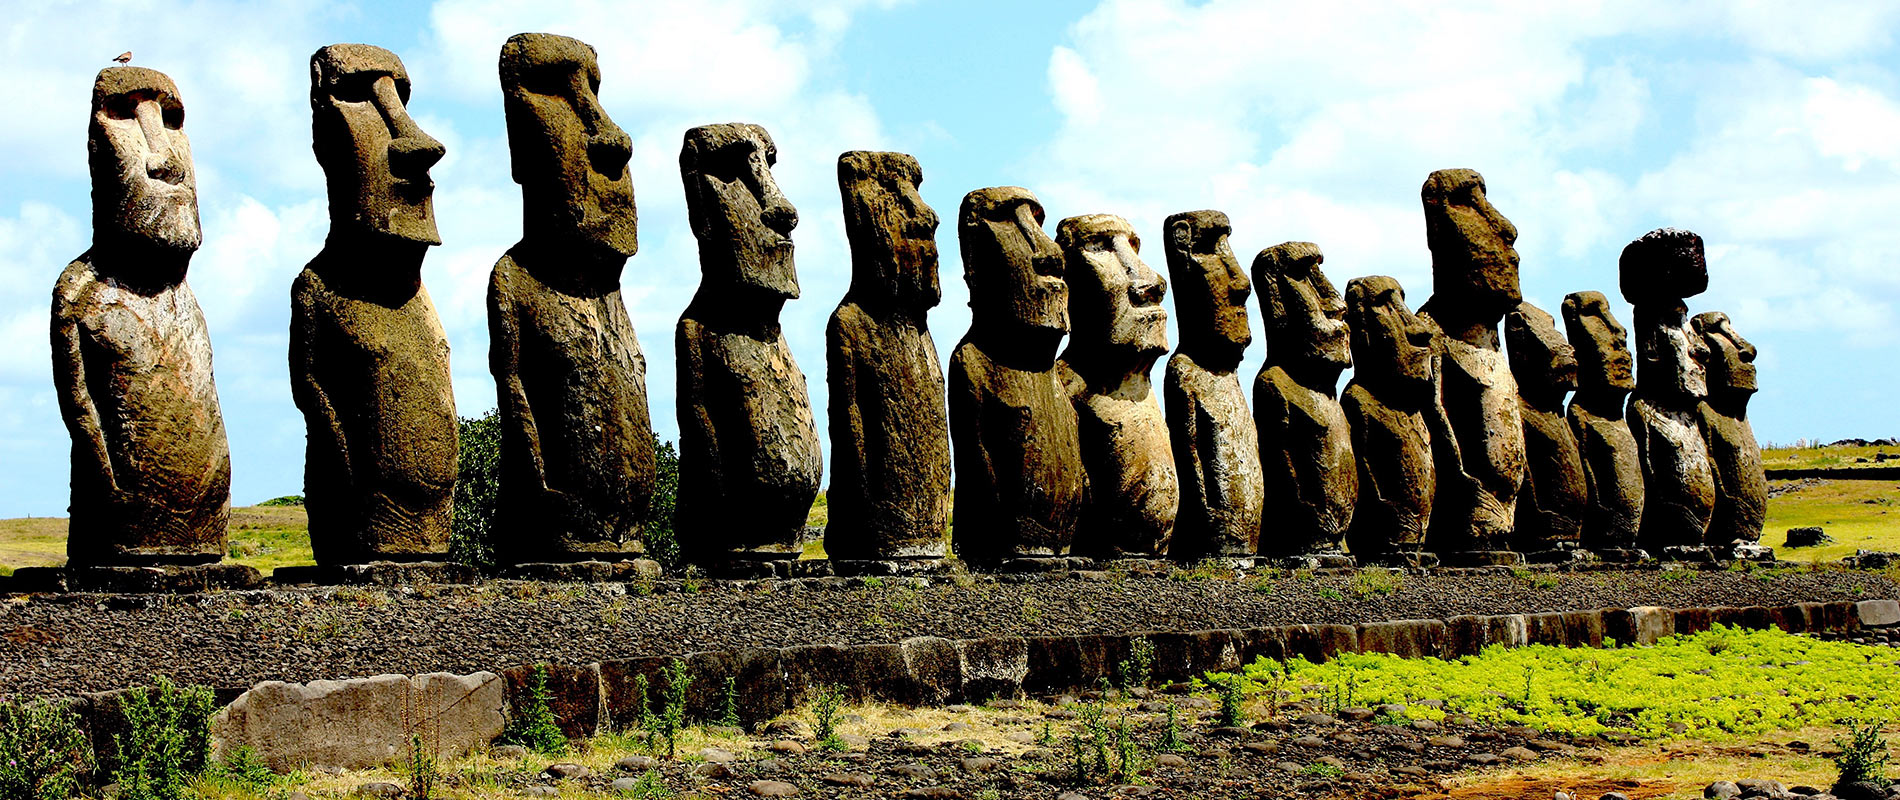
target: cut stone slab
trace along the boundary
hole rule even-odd
[[[500,675],[480,671],[469,675],[434,673],[416,676],[388,675],[341,681],[315,681],[301,685],[274,681],[257,684],[220,712],[214,722],[214,753],[221,757],[242,746],[251,748],[266,765],[281,773],[297,768],[367,769],[407,759],[412,735],[418,733],[438,758],[453,758],[486,748],[505,728],[505,687]]]
[[[6,591],[18,593],[93,592],[98,593],[195,593],[216,590],[241,590],[262,588],[265,582],[260,572],[253,567],[233,564],[211,564],[207,565],[122,567],[24,567],[16,570]]]
[[[1856,605],[1858,617],[1863,627],[1881,627],[1900,624],[1900,601],[1888,599],[1858,601]]]
[[[420,584],[474,584],[481,580],[480,570],[470,565],[437,561],[411,562],[378,561],[365,564],[337,565],[304,565],[278,567],[269,581],[278,586],[311,584],[318,585],[351,585],[404,586]]]

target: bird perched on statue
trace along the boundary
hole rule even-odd
[[[126,51],[112,60],[120,64],[129,64],[133,55],[131,51]]]

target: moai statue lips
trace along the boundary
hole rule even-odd
[[[1433,351],[1439,333],[1429,320],[1411,313],[1398,281],[1383,275],[1352,279],[1347,285],[1345,318],[1350,328],[1355,374],[1344,393],[1341,405],[1350,427],[1358,471],[1358,499],[1347,534],[1348,545],[1361,562],[1386,560],[1397,554],[1419,551],[1425,544],[1436,494],[1432,434],[1425,415],[1434,404]]]
[[[1235,371],[1252,338],[1246,308],[1252,285],[1230,247],[1231,222],[1224,213],[1208,210],[1174,214],[1165,221],[1168,272],[1174,277],[1174,301],[1181,342],[1165,371],[1165,411],[1182,494],[1170,554],[1177,558],[1250,556],[1258,551],[1264,492],[1256,428],[1245,393]]]
[[[54,289],[51,320],[54,381],[73,444],[69,564],[74,566],[214,563],[224,555],[229,508],[230,457],[212,370],[211,345],[200,308],[184,279],[189,260],[201,242],[194,173],[179,92],[169,76],[146,68],[112,67],[98,73],[93,92],[88,145],[94,201],[94,248],[67,266]]]
[[[1703,547],[1717,499],[1718,486],[1706,436],[1700,428],[1699,407],[1708,390],[1703,362],[1707,360],[1707,346],[1690,329],[1683,298],[1707,287],[1707,270],[1701,237],[1684,229],[1659,229],[1626,245],[1619,262],[1620,280],[1626,298],[1634,305],[1637,360],[1637,385],[1626,414],[1643,467],[1645,494],[1640,540],[1646,548]]]
[[[433,183],[428,170],[446,154],[442,144],[421,130],[405,111],[410,92],[410,78],[398,56],[383,48],[359,44],[341,44],[324,47],[312,56],[312,91],[314,150],[326,173],[333,226],[423,245],[441,244],[433,212]]]
[[[832,466],[825,543],[830,558],[851,560],[941,557],[945,553],[951,470],[945,381],[925,316],[941,299],[935,238],[939,218],[917,192],[922,175],[915,158],[899,153],[853,151],[839,156],[838,174],[852,256],[852,286],[827,326],[827,352]]]
[[[1767,502],[1767,484],[1758,444],[1746,415],[1747,401],[1756,391],[1755,347],[1736,332],[1727,316],[1720,312],[1705,312],[1691,319],[1692,330],[1707,344],[1709,397],[1699,408],[1702,429],[1707,440],[1717,482],[1717,499],[1705,541],[1710,547],[1725,547],[1737,542],[1756,543],[1761,537]]]
[[[489,290],[490,364],[496,377],[503,430],[497,545],[501,559],[516,562],[601,558],[643,552],[640,531],[648,512],[656,469],[645,383],[645,360],[620,293],[620,272],[637,247],[637,216],[629,170],[631,140],[602,109],[596,94],[601,76],[593,49],[577,39],[531,32],[511,37],[501,49],[500,68],[514,179],[523,187],[524,238],[495,264]]]
[[[1261,251],[1253,263],[1254,282],[1260,286],[1268,354],[1255,384],[1254,403],[1266,489],[1266,507],[1274,511],[1276,524],[1262,532],[1262,551],[1284,557],[1340,553],[1357,498],[1358,469],[1353,454],[1350,428],[1336,394],[1338,374],[1352,363],[1349,325],[1344,321],[1345,303],[1320,269],[1325,257],[1318,246],[1309,242],[1287,242]]]
[[[1557,332],[1554,318],[1527,301],[1505,318],[1505,337],[1513,373],[1520,391],[1526,458],[1525,481],[1516,512],[1515,549],[1528,553],[1545,553],[1572,548],[1580,538],[1589,489],[1578,445],[1563,413],[1563,397],[1577,386],[1579,365],[1575,349]]]
[[[1562,309],[1567,333],[1578,359],[1578,389],[1566,414],[1584,466],[1588,493],[1580,545],[1601,555],[1616,553],[1626,559],[1636,556],[1637,534],[1644,502],[1644,479],[1635,441],[1623,411],[1625,399],[1635,386],[1633,363],[1627,344],[1627,333],[1611,312],[1607,298],[1599,292],[1578,292],[1567,296]]]
[[[1155,360],[1167,351],[1165,298],[1166,282],[1139,258],[1140,238],[1123,218],[1101,214],[1067,218],[1058,225],[1057,241],[1065,256],[1072,334],[1062,360],[1069,371],[1064,375],[1077,412],[1083,459],[1091,491],[1076,549],[1097,555],[1161,556],[1167,554],[1179,505],[1179,486],[1165,420],[1148,375]]]

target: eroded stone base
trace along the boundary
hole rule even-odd
[[[479,582],[481,576],[478,569],[470,565],[440,561],[400,562],[381,561],[355,565],[310,565],[278,567],[273,574],[270,582],[282,586],[311,584],[316,585],[361,585],[394,586],[418,584],[471,584]]]
[[[732,559],[697,565],[698,569],[709,578],[735,580],[751,580],[783,578],[830,577],[834,575],[833,563],[829,560],[819,559],[800,560],[790,556],[780,559]]]
[[[1443,566],[1454,567],[1519,566],[1526,562],[1525,555],[1519,552],[1504,550],[1492,550],[1488,551],[1464,551],[1439,553],[1440,562]]]
[[[1676,561],[1696,563],[1716,563],[1718,559],[1715,551],[1705,546],[1664,546],[1660,551],[1657,558],[1662,561]]]
[[[1032,574],[1064,572],[1095,569],[1097,565],[1093,559],[1075,556],[1040,556],[1010,558],[984,567],[983,571],[1002,573]]]
[[[1406,551],[1366,555],[1359,559],[1360,564],[1367,566],[1430,568],[1440,566],[1441,558],[1435,553],[1419,551]]]
[[[948,575],[951,571],[949,562],[939,558],[916,558],[914,559],[858,560],[834,559],[829,562],[833,573],[839,577],[933,576]]]
[[[589,583],[622,582],[660,577],[662,569],[658,562],[648,559],[630,559],[618,561],[534,562],[503,566],[496,571],[496,576],[505,579]]]
[[[1772,562],[1776,560],[1775,551],[1771,548],[1756,543],[1738,542],[1733,545],[1729,554],[1734,560],[1760,562]]]
[[[1592,563],[1598,560],[1592,551],[1572,548],[1561,548],[1529,552],[1523,554],[1526,562],[1534,564],[1562,565],[1569,564],[1585,564]]]
[[[1258,560],[1261,566],[1289,569],[1352,569],[1358,567],[1358,560],[1352,556],[1342,553],[1321,553],[1291,556],[1262,557]]]
[[[1650,560],[1650,556],[1645,550],[1637,549],[1607,548],[1609,549],[1597,549],[1590,551],[1598,561],[1605,563],[1624,564],[1634,564]]]
[[[184,566],[109,567],[24,567],[16,570],[11,579],[0,583],[0,592],[25,593],[80,592],[95,593],[188,593],[218,590],[237,590],[261,588],[265,582],[260,572],[252,567],[232,563]]]

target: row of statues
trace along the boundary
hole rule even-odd
[[[1141,259],[1141,236],[1115,215],[1071,216],[1046,234],[1043,207],[1029,190],[1006,186],[969,192],[958,211],[957,234],[971,299],[972,325],[943,369],[926,318],[940,300],[936,214],[919,196],[919,163],[906,154],[850,151],[838,159],[852,280],[826,331],[831,467],[825,548],[834,560],[939,559],[952,547],[977,566],[1036,557],[1279,557],[1310,562],[1421,563],[1514,563],[1518,559],[1687,557],[1759,538],[1766,488],[1746,413],[1755,353],[1720,313],[1689,316],[1684,301],[1707,286],[1701,240],[1687,231],[1658,230],[1629,245],[1621,261],[1623,295],[1636,307],[1636,358],[1602,293],[1574,293],[1562,305],[1566,333],[1519,294],[1515,228],[1486,199],[1483,178],[1468,169],[1435,172],[1423,186],[1434,294],[1415,314],[1396,280],[1375,276],[1330,284],[1318,246],[1296,241],[1265,249],[1245,271],[1229,246],[1230,220],[1217,210],[1173,214],[1161,230],[1181,336],[1157,398],[1151,368],[1167,352],[1167,282]],[[513,177],[523,191],[523,237],[495,263],[487,297],[502,432],[497,556],[511,563],[635,558],[656,477],[642,353],[619,290],[622,269],[638,247],[629,137],[600,106],[595,51],[571,37],[520,33],[502,47],[499,64]],[[427,248],[438,244],[429,171],[445,152],[406,112],[411,81],[397,55],[370,45],[325,46],[311,58],[314,152],[326,175],[332,228],[293,286],[289,364],[295,402],[307,420],[306,495],[314,557],[324,565],[440,559],[448,547],[458,448],[447,339],[419,274]],[[201,237],[182,103],[171,79],[148,68],[110,67],[95,82],[90,137],[95,244],[61,274],[53,304],[54,375],[73,445],[71,564],[203,564],[223,557],[231,472],[203,317],[183,277]],[[700,563],[794,558],[824,470],[808,389],[778,322],[784,302],[800,297],[791,239],[799,214],[772,179],[777,147],[758,125],[725,123],[687,131],[679,162],[703,280],[676,327],[680,463],[676,529],[685,556]],[[1236,370],[1251,340],[1246,303],[1258,288],[1268,351],[1249,404]],[[948,543],[954,451],[956,525]]]

